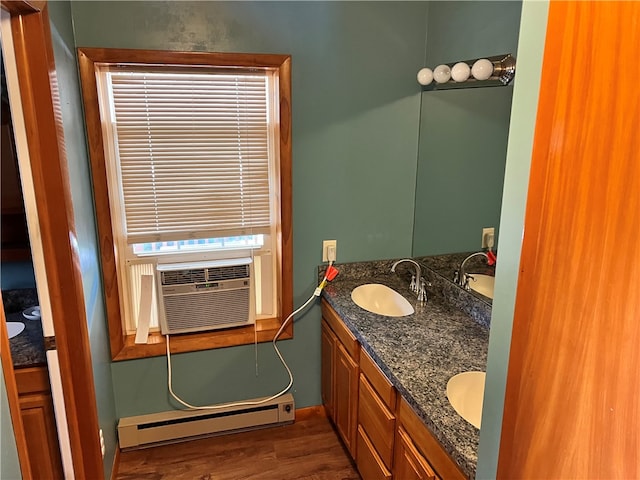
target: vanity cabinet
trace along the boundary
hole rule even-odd
[[[405,480],[409,479],[464,480],[468,477],[463,473],[409,405],[403,398],[398,403],[397,418],[396,447],[394,457],[394,478]]]
[[[421,454],[405,430],[400,426],[397,432],[394,473],[397,478],[405,480],[439,480],[428,461]]]
[[[367,353],[361,349],[360,362],[360,372],[358,406],[358,434],[357,457],[356,461],[363,480],[388,479],[392,477],[391,471],[393,462],[396,393],[394,388]]]
[[[55,480],[64,478],[56,427],[54,409],[50,389],[48,374],[46,367],[28,367],[15,369],[15,374],[21,414],[25,432],[29,461],[33,478]]]
[[[424,423],[397,391],[366,351],[362,349],[354,336],[327,302],[323,299],[321,328],[322,372],[321,376],[323,404],[336,429],[357,465],[362,480],[466,480],[466,476],[427,428]]]
[[[333,310],[323,301],[322,306],[322,383],[322,396],[327,413],[334,423],[339,434],[352,457],[356,459],[357,411],[358,400],[359,350],[359,343]]]

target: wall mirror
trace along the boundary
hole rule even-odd
[[[480,250],[483,227],[494,227],[499,241],[499,225],[513,85],[518,79],[517,74],[513,83],[506,86],[426,91],[422,91],[413,246],[413,257]],[[425,65],[435,65],[468,58],[479,58],[509,51],[516,57],[522,2],[502,1],[472,2],[458,1],[454,2],[431,2],[429,6]]]

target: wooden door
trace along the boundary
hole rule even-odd
[[[640,478],[640,274],[640,61],[640,2],[551,2],[544,58],[515,312],[498,469],[498,478]]]
[[[335,335],[328,326],[324,320],[321,323],[321,392],[323,404],[328,416],[335,421],[334,408],[334,390],[333,385],[335,372],[334,368],[335,362],[335,352],[337,340]]]
[[[356,458],[356,438],[357,416],[358,394],[358,365],[352,358],[341,343],[339,341],[336,350],[334,395],[335,422],[336,426],[353,458]]]
[[[59,400],[63,395],[70,452],[71,465],[64,467],[76,478],[89,478],[98,480],[104,477],[88,330],[84,300],[78,247],[76,237],[63,134],[62,119],[49,18],[46,1],[1,0],[3,12],[9,12],[10,33],[3,41],[11,40],[15,58],[16,74],[23,131],[29,158],[30,176],[33,183],[33,195],[37,214],[37,243],[30,231],[31,250],[40,249],[40,253],[34,253],[34,265],[42,261],[50,301],[41,304],[45,313],[48,307],[55,334],[55,352],[48,357],[57,360],[60,370],[60,380],[55,382],[56,390],[53,397]],[[25,443],[19,440],[18,449],[23,450]],[[3,366],[7,354],[3,348]],[[3,14],[3,32],[5,26]]]
[[[437,480],[438,478],[435,473],[426,460],[415,447],[408,434],[402,427],[399,427],[397,434],[394,464],[394,477],[403,480]]]

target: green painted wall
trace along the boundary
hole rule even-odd
[[[484,404],[476,479],[491,479],[496,477],[504,403],[504,397],[520,258],[533,138],[534,133],[546,30],[548,1],[526,0],[523,4],[518,53],[519,63],[518,80],[514,88],[511,126],[510,126],[500,226],[501,236],[499,261],[496,268],[495,297],[493,303]]]
[[[504,87],[427,91],[422,94],[413,245],[413,256],[480,250],[482,227],[498,227],[513,86]],[[516,54],[521,6],[520,1],[439,1],[429,3],[427,35],[426,65],[433,69],[437,64],[507,53]]]
[[[66,151],[76,227],[77,243],[81,266],[85,306],[89,330],[94,381],[95,386],[100,427],[103,431],[106,450],[104,460],[105,477],[110,478],[116,444],[116,421],[115,404],[110,366],[111,362],[102,290],[92,191],[89,174],[89,167],[79,85],[70,5],[69,1],[58,1],[49,3],[49,9],[57,77],[59,87]]]
[[[11,419],[3,370],[0,363],[0,478],[8,480],[17,480],[22,478],[21,472],[13,428]]]
[[[298,305],[306,300],[316,286],[316,268],[320,261],[322,239],[338,239],[338,261],[355,261],[407,256],[411,254],[420,96],[414,73],[423,66],[427,2],[71,2],[77,46],[96,47],[286,53],[292,55],[293,130],[294,303]],[[279,391],[287,382],[286,374],[278,364],[269,344],[258,346],[259,376],[255,375],[254,346],[175,355],[175,390],[189,402],[203,404],[265,395]],[[156,358],[112,363],[112,372],[118,417],[171,409],[167,391],[165,358]],[[296,375],[293,390],[298,407],[320,404],[320,308],[316,305],[297,319],[294,340],[281,342],[281,348]]]

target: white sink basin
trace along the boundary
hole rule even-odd
[[[351,297],[355,304],[370,312],[386,316],[397,317],[409,315],[414,313],[414,308],[404,297],[392,289],[384,285],[378,284],[366,284],[355,288],[352,292]]]
[[[450,403],[457,413],[474,426],[479,429],[481,425],[481,421],[486,372],[471,371],[461,373],[450,378],[447,385],[447,396]]]
[[[9,339],[10,339],[20,334],[25,328],[25,324],[21,322],[7,322],[6,325]]]
[[[469,278],[469,287],[473,290],[483,295],[493,299],[495,277],[489,275],[472,273],[473,274],[469,274],[473,279]]]

